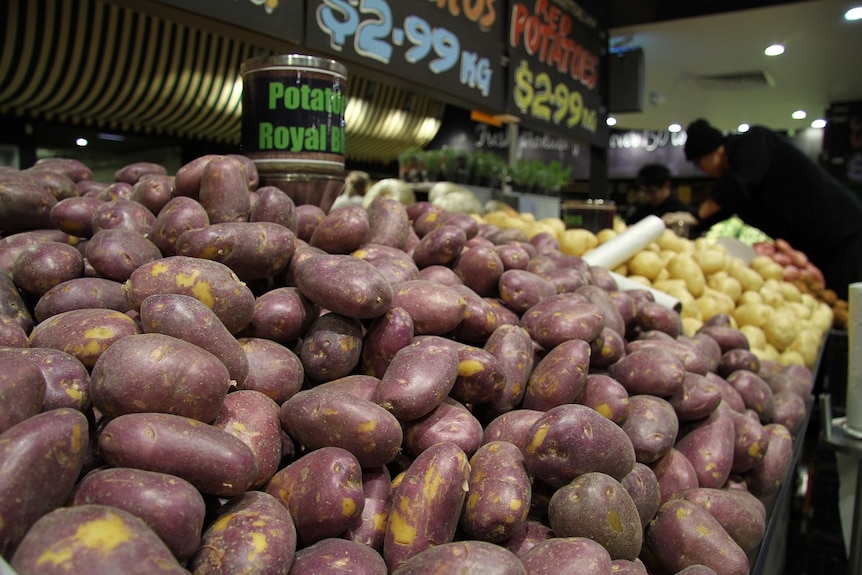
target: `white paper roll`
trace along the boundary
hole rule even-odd
[[[848,332],[848,368],[846,402],[846,419],[845,430],[854,436],[862,438],[862,282],[856,282],[849,285],[848,303],[849,307]]]
[[[611,269],[615,268],[625,262],[635,254],[647,247],[650,243],[660,238],[666,228],[662,219],[657,216],[650,215],[627,228],[624,232],[591,250],[582,256],[585,261],[591,265]]]

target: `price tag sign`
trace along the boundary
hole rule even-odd
[[[504,108],[504,74],[501,62],[505,13],[499,12],[498,0],[435,0],[419,2],[400,0],[324,0],[306,3],[306,46],[347,64],[354,62],[455,97],[492,112],[501,112]]]
[[[608,133],[604,120],[603,85],[607,59],[607,36],[593,16],[572,0],[547,0],[523,1],[512,0],[509,5],[508,26],[508,49],[510,56],[509,70],[511,91],[507,111],[522,118],[525,124],[534,126],[539,130],[606,147]]]

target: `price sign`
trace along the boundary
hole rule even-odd
[[[306,44],[311,48],[327,54],[344,63],[356,62],[419,85],[423,85],[494,112],[504,110],[504,81],[501,60],[504,27],[502,19],[505,15],[496,11],[496,0],[433,0],[420,3],[390,0],[324,0],[307,4]]]
[[[525,124],[534,126],[540,130],[606,147],[607,129],[604,123],[603,82],[604,65],[606,61],[606,34],[590,14],[571,0],[537,0],[533,2],[510,1],[508,45],[510,56],[510,73],[511,91],[507,111],[523,118]]]

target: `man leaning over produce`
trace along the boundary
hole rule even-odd
[[[834,290],[839,298],[847,300],[849,283],[862,281],[862,201],[783,136],[765,127],[753,126],[745,133],[724,135],[704,119],[698,119],[688,126],[685,148],[686,158],[708,175],[717,179],[708,196],[699,206],[696,217],[698,228],[703,230],[735,214],[748,224],[761,230],[772,238],[786,240],[794,248],[804,253],[823,274],[827,288]]]

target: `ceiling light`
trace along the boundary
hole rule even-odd
[[[677,123],[673,123],[668,126],[668,131],[672,133],[677,133],[683,130],[681,125]]]
[[[80,147],[84,147],[88,146],[88,142],[89,143],[87,139],[82,137],[80,137],[76,139],[76,145]]]
[[[609,116],[606,120],[606,124],[609,126],[613,126],[617,124],[617,120],[615,117]]]
[[[798,110],[792,113],[792,118],[795,119],[799,120],[804,119],[807,117],[807,113],[803,110]]]
[[[747,123],[741,123],[737,128],[738,133],[743,133],[748,131],[750,129],[750,125]]]
[[[849,9],[845,12],[844,16],[845,20],[854,21],[862,19],[862,6],[858,6]]]
[[[786,48],[781,44],[774,44],[769,46],[764,50],[764,54],[768,56],[777,56],[783,54]]]
[[[811,122],[811,127],[815,129],[821,129],[825,128],[826,124],[826,120],[824,119],[816,119]]]

